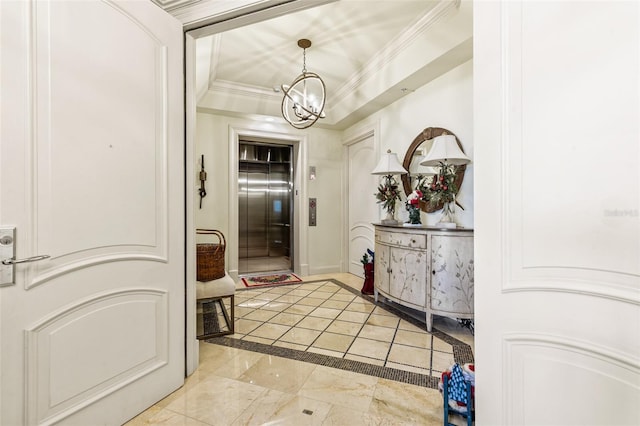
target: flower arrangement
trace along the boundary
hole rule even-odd
[[[455,202],[455,198],[458,191],[458,188],[455,182],[456,178],[455,170],[454,166],[449,166],[442,163],[441,162],[440,173],[434,176],[430,184],[425,181],[420,181],[418,189],[423,191],[423,200],[429,203],[433,206],[443,203],[451,203]]]
[[[397,181],[391,176],[386,176],[385,183],[378,185],[378,192],[375,194],[378,204],[382,204],[385,209],[390,216],[393,217],[395,210],[395,206],[396,200],[400,200],[400,193]]]

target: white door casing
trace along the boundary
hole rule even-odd
[[[0,376],[0,424],[121,424],[180,386],[184,379],[184,205],[182,34],[181,24],[150,2],[0,2],[1,53],[0,226],[16,226],[16,258],[47,254],[52,258],[40,262],[15,265],[15,285],[0,288]]]
[[[371,129],[345,142],[346,157],[346,165],[345,176],[347,176],[346,191],[348,201],[347,208],[347,215],[348,230],[346,234],[348,247],[344,252],[349,254],[347,271],[357,276],[364,277],[364,272],[361,260],[367,249],[374,250],[374,228],[372,224],[378,221],[379,209],[376,204],[374,195],[378,182],[377,176],[370,174],[377,162],[376,135],[375,129]],[[357,181],[357,187],[371,189],[366,191],[351,191],[351,184]]]
[[[477,424],[564,424],[640,424],[640,148],[639,141],[640,4],[636,2],[551,2],[509,1],[474,3],[474,107],[476,267],[475,329],[477,377]]]
[[[229,183],[229,197],[228,201],[229,217],[229,227],[227,239],[228,261],[228,273],[233,279],[238,281],[239,236],[238,189],[237,185],[239,174],[239,142],[242,137],[249,138],[261,138],[275,144],[285,144],[293,146],[292,152],[294,164],[293,177],[293,207],[294,213],[292,218],[293,234],[294,241],[293,246],[293,269],[296,274],[309,275],[308,252],[308,228],[304,223],[308,216],[307,197],[307,184],[305,172],[307,168],[307,151],[308,137],[304,135],[266,130],[230,127],[228,143],[229,155]]]

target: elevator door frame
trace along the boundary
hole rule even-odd
[[[303,218],[308,217],[307,194],[307,183],[304,172],[308,168],[307,161],[308,137],[304,135],[230,126],[229,133],[229,182],[237,183],[239,176],[239,148],[240,140],[257,141],[277,145],[293,145],[292,155],[293,169],[293,216],[291,222],[293,229],[293,249],[291,255],[293,259],[292,268],[294,273],[305,276],[309,274],[307,240],[308,242],[308,227],[304,225]],[[238,270],[239,246],[238,235],[239,229],[238,194],[238,184],[230,185],[228,204],[229,212],[229,222],[227,242],[228,262],[227,269],[230,276],[236,280],[239,278]]]
[[[238,180],[239,228],[238,240],[239,246],[239,275],[245,275],[263,273],[293,271],[293,259],[294,239],[292,221],[294,213],[293,169],[295,165],[293,159],[293,145],[242,139],[239,143],[240,148],[239,169],[239,176],[246,174],[246,194],[241,189],[241,179]],[[251,179],[266,173],[264,184],[268,188],[259,200],[253,198],[254,189],[260,189],[263,185],[258,183],[252,188]],[[258,245],[253,244],[252,236],[256,236],[256,229],[251,229],[263,219],[264,228],[259,233]],[[251,146],[252,155],[257,158],[244,158],[242,146]],[[269,153],[264,160],[258,158],[260,151]],[[256,268],[256,265],[266,263],[266,268]],[[282,160],[282,152],[286,152],[286,160]],[[275,207],[280,199],[280,209]],[[243,211],[243,201],[247,210]],[[263,250],[263,255],[255,255]],[[255,205],[255,201],[259,201],[259,205]],[[272,192],[275,187],[278,191]],[[255,208],[259,210],[252,213]],[[244,228],[245,234],[241,232]]]

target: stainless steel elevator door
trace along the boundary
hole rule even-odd
[[[291,146],[275,146],[257,145],[241,143],[240,152],[238,189],[239,199],[239,274],[245,274],[259,272],[291,270],[292,237],[291,228],[292,207]]]

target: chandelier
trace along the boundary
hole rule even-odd
[[[310,127],[320,118],[324,118],[325,97],[326,97],[324,81],[316,73],[308,72],[306,68],[306,49],[311,46],[311,41],[307,39],[300,39],[297,43],[299,47],[303,49],[303,65],[302,72],[289,86],[282,84],[281,88],[284,94],[281,107],[283,118],[296,129],[304,129]]]

